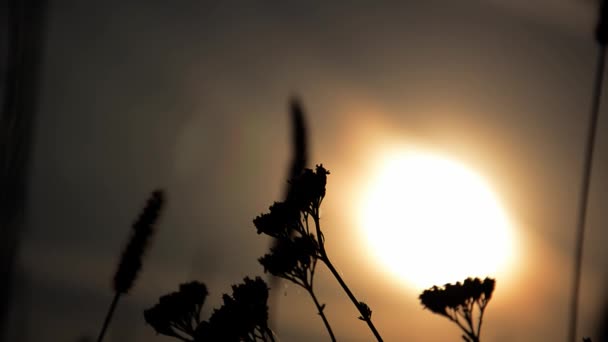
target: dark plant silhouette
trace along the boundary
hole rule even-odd
[[[458,325],[464,333],[463,339],[468,342],[479,342],[484,312],[492,296],[495,286],[495,280],[490,278],[486,278],[482,281],[478,278],[467,278],[463,283],[447,284],[442,288],[435,286],[424,291],[419,297],[422,305],[434,313],[441,315],[447,318]]]
[[[184,336],[193,336],[197,327],[200,323],[200,312],[204,303],[208,293],[205,285],[198,282],[191,282],[180,285],[179,292],[175,292],[161,297],[158,304],[150,309],[144,311],[144,315],[146,322],[152,326],[157,333],[178,338],[185,341],[189,340]]]
[[[113,286],[115,295],[107,314],[103,325],[99,335],[97,341],[101,342],[103,339],[121,295],[128,293],[134,283],[138,273],[142,266],[142,258],[149,241],[154,231],[154,226],[159,218],[160,212],[164,203],[164,193],[159,190],[153,192],[144,209],[132,227],[133,231],[130,239],[124,251],[113,280]]]
[[[606,61],[606,51],[608,43],[608,1],[602,0],[598,2],[598,19],[595,31],[595,38],[598,45],[598,51],[590,114],[587,130],[584,152],[582,181],[580,191],[575,241],[571,299],[570,304],[570,313],[568,329],[568,341],[573,341],[577,340],[577,331],[582,270],[585,233],[589,195],[593,165],[593,158],[595,146],[601,102],[601,98],[603,93],[604,73]]]
[[[324,304],[320,303],[314,291],[313,284],[317,261],[320,257],[319,244],[315,236],[310,230],[306,212],[303,221],[300,217],[301,213],[297,208],[285,202],[277,202],[270,207],[270,212],[257,217],[254,221],[259,233],[264,233],[277,239],[275,246],[271,248],[269,253],[258,259],[265,271],[273,275],[290,281],[306,290],[313,300],[332,341],[336,340],[331,327],[324,312]]]
[[[291,138],[292,156],[288,170],[288,179],[294,178],[302,173],[308,162],[308,132],[303,107],[301,103],[297,97],[292,97],[289,102],[289,111],[291,118]],[[273,276],[269,280],[271,288],[278,288],[280,279],[279,277]],[[291,197],[291,187],[287,184],[284,191],[284,198],[286,199]],[[273,239],[271,248],[276,247],[280,240],[276,239]],[[272,324],[272,314],[276,314],[276,310],[271,311],[270,320]]]
[[[214,311],[208,321],[201,321],[200,316],[201,309],[208,294],[206,286],[198,282],[192,282],[180,285],[180,290],[161,297],[156,305],[149,309],[144,311],[144,317],[147,323],[151,325],[157,333],[176,338],[185,341],[218,341],[235,342],[274,341],[274,335],[268,325],[268,288],[265,282],[260,278],[251,279],[246,277],[242,284],[232,286],[233,296],[223,295],[223,306]]]
[[[324,313],[324,305],[319,303],[314,292],[313,283],[317,261],[324,263],[334,276],[360,313],[360,319],[366,322],[378,341],[382,341],[381,337],[371,320],[371,310],[367,304],[358,301],[331,262],[325,248],[325,243],[320,222],[320,207],[326,192],[326,186],[328,171],[321,165],[317,165],[315,170],[305,169],[301,173],[290,180],[288,195],[284,202],[276,202],[269,208],[269,212],[256,217],[254,221],[258,234],[262,233],[277,239],[269,253],[259,259],[266,272],[288,280],[304,288],[311,296],[333,342],[335,337]]]

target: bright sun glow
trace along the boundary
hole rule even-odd
[[[418,290],[432,286],[463,280],[467,277],[497,277],[511,265],[514,254],[513,233],[508,219],[492,191],[480,176],[456,162],[429,154],[415,153],[400,153],[388,157],[372,181],[361,208],[363,233],[374,256],[402,281]]]

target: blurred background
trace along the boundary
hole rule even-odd
[[[335,264],[360,299],[372,306],[374,322],[387,341],[440,341],[460,339],[457,327],[421,308],[416,293],[395,279],[369,255],[358,220],[357,204],[379,151],[386,146],[410,144],[457,159],[485,177],[501,201],[518,236],[518,264],[505,280],[498,277],[496,293],[485,315],[483,341],[565,341],[578,199],[596,51],[592,33],[596,18],[595,1],[462,0],[458,1],[264,1],[95,2],[51,1],[44,8],[36,107],[32,111],[24,225],[16,228],[20,236],[5,338],[11,341],[73,341],[97,334],[112,296],[111,280],[131,225],[153,188],[167,189],[168,204],[134,290],[122,300],[106,340],[111,341],[162,341],[144,321],[142,311],[156,303],[159,296],[177,289],[179,283],[195,279],[206,283],[211,293],[202,312],[205,319],[232,285],[246,277],[264,274],[257,260],[270,246],[266,237],[257,235],[251,220],[282,196],[290,154],[288,96],[299,94],[305,106],[310,132],[311,164],[322,163],[331,171],[323,211],[326,244]],[[579,326],[581,336],[596,336],[607,295],[608,262],[606,222],[603,205],[608,199],[608,120],[601,113],[588,209]],[[281,341],[327,340],[325,331],[307,294],[282,282],[272,308]],[[319,296],[340,340],[367,341],[373,339],[355,309],[324,269],[318,275]],[[9,31],[0,31],[2,51],[7,51]],[[2,54],[3,73],[9,60]]]

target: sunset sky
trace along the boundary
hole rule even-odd
[[[264,275],[257,259],[267,251],[270,241],[257,233],[251,221],[282,196],[290,158],[288,100],[294,94],[302,98],[310,130],[311,166],[321,163],[331,171],[323,207],[323,224],[328,252],[355,293],[372,308],[374,322],[387,341],[461,341],[460,333],[454,324],[421,308],[417,292],[395,277],[371,254],[360,219],[360,200],[383,152],[396,146],[422,149],[457,161],[484,178],[503,207],[516,238],[517,264],[497,280],[495,295],[486,312],[482,341],[566,341],[576,216],[596,51],[592,33],[595,17],[593,1],[460,0],[456,1],[147,1],[128,5],[123,2],[50,1],[42,68],[40,108],[36,119],[26,230],[23,235],[10,335],[16,341],[75,341],[82,336],[96,336],[112,297],[111,279],[131,225],[151,191],[159,187],[167,190],[168,204],[134,290],[120,304],[107,341],[171,341],[145,324],[142,312],[181,283],[195,279],[206,283],[211,293],[202,312],[205,319],[231,286],[247,276]],[[608,117],[601,112],[590,195],[585,247],[579,332],[593,337],[599,324],[601,305],[608,300],[607,218],[603,204],[608,202]],[[283,281],[271,309],[280,341],[325,341],[328,337],[308,295]],[[339,341],[371,341],[373,337],[328,272],[321,270],[317,282],[319,294]]]

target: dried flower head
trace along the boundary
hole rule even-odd
[[[225,341],[229,342],[234,341],[261,341],[272,340],[272,332],[268,326],[268,308],[267,303],[269,290],[266,284],[261,278],[257,277],[252,280],[246,276],[244,283],[232,286],[233,293],[231,297],[227,294],[223,295],[223,306],[215,310],[209,320],[200,324],[197,328],[195,334],[195,341]]]
[[[490,278],[486,278],[482,281],[478,278],[467,278],[463,283],[447,284],[442,288],[435,286],[424,291],[419,297],[422,305],[434,313],[444,316],[454,322],[465,332],[464,339],[468,341],[479,341],[479,336],[484,312],[487,305],[492,296],[495,286],[495,280]],[[475,309],[477,307],[479,311],[477,315],[478,320],[477,324],[474,323]]]
[[[293,178],[289,181],[291,189],[290,197],[286,200],[292,203],[300,210],[304,212],[311,213],[316,209],[318,209],[326,193],[326,186],[328,171],[321,164],[316,166],[315,170],[306,169],[299,175]]]
[[[192,336],[197,327],[200,323],[200,312],[208,293],[206,286],[198,282],[192,282],[180,285],[180,290],[161,297],[158,304],[151,308],[144,311],[144,317],[147,323],[151,325],[157,333],[170,336],[181,338],[185,336]]]
[[[312,216],[314,220],[318,220],[319,209],[325,194],[328,171],[321,165],[317,165],[316,170],[305,169],[298,175],[289,181],[290,189],[288,198],[283,202],[276,202],[269,208],[269,212],[256,217],[253,222],[257,229],[258,234],[263,233],[276,239],[275,244],[268,253],[258,260],[263,266],[265,271],[282,278],[287,279],[309,290],[312,290],[312,280],[316,263],[321,254],[322,235],[316,221],[314,223],[316,229],[310,229],[309,224],[309,217]]]
[[[295,206],[291,205],[287,202],[276,202],[271,206],[269,208],[269,213],[263,214],[257,217],[253,221],[258,233],[259,234],[263,233],[269,236],[279,239],[287,239],[292,235],[293,231],[298,229],[300,218],[300,212]]]
[[[137,275],[142,266],[142,258],[149,240],[153,232],[153,228],[159,217],[164,201],[164,193],[159,190],[153,192],[148,201],[146,206],[132,227],[133,231],[130,239],[124,251],[118,268],[115,274],[113,283],[115,292],[120,293],[127,293],[133,285]]]
[[[144,311],[144,317],[147,323],[152,326],[157,333],[177,338],[183,341],[224,341],[228,342],[251,341],[273,341],[272,332],[268,326],[268,308],[267,303],[269,290],[265,282],[257,276],[255,279],[245,278],[244,283],[232,286],[233,292],[231,296],[224,294],[223,299],[223,306],[215,310],[208,321],[200,321],[200,312],[208,294],[206,286],[198,282],[192,282],[180,285],[179,291],[160,297],[159,302],[151,308]]]
[[[259,259],[260,264],[264,267],[264,271],[276,276],[289,280],[305,288],[311,287],[319,248],[317,243],[313,236],[309,235],[287,240],[271,248],[270,253],[265,255]]]

